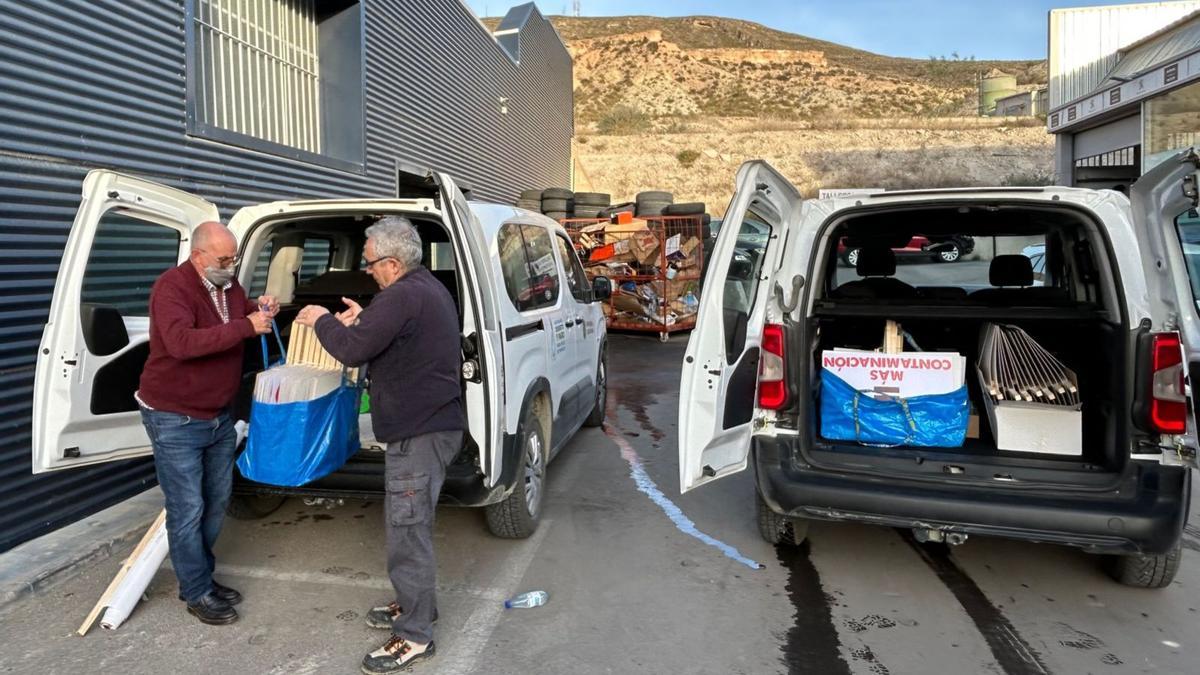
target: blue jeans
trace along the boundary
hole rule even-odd
[[[166,521],[170,557],[179,583],[181,596],[189,603],[195,602],[212,590],[212,575],[215,565],[212,548],[219,534],[232,489],[232,470],[236,453],[236,433],[232,419],[224,412],[214,419],[207,420],[141,407],[142,420],[152,443],[158,481],[165,497]]]

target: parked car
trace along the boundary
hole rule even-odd
[[[1022,254],[1030,259],[1033,272],[1034,285],[1044,285],[1045,277],[1045,244],[1036,244],[1022,248]]]
[[[708,286],[726,293],[705,292],[684,357],[678,422],[680,487],[684,493],[754,466],[759,533],[770,543],[800,542],[811,520],[849,521],[913,529],[918,539],[959,543],[974,534],[1070,545],[1105,557],[1114,579],[1133,586],[1165,588],[1178,570],[1196,452],[1196,421],[1187,392],[1188,373],[1200,357],[1200,315],[1193,300],[1175,217],[1196,206],[1196,192],[1180,188],[1200,166],[1200,155],[1191,150],[1150,170],[1133,188],[1142,196],[1131,201],[1113,192],[1054,187],[896,192],[803,202],[797,190],[764,161],[748,162],[738,173],[734,203],[714,248]],[[968,375],[966,385],[979,417],[980,431],[958,447],[877,447],[823,437],[819,398],[822,349],[878,349],[887,319],[901,323],[911,350],[957,352],[976,363],[982,327],[990,321],[1019,327],[1076,373],[1080,405],[1079,450],[1063,447],[1065,434],[1045,433],[1041,447],[1001,450],[987,416],[979,379]],[[998,246],[1023,246],[1040,237],[1056,255],[1043,257],[1043,285],[1033,284],[1033,262],[1021,255],[997,255],[986,273],[989,287],[968,291],[961,280],[976,268],[927,272],[912,284],[895,278],[895,255],[875,248],[871,268],[848,294],[835,272],[844,240],[886,232],[898,238],[918,236],[929,237],[995,237]],[[738,224],[748,210],[771,229],[759,272],[748,277],[736,259]]]
[[[342,295],[367,304],[378,289],[362,268],[364,230],[381,215],[406,215],[419,230],[425,249],[424,263],[448,289],[459,307],[464,361],[462,383],[469,426],[461,453],[448,469],[442,498],[450,504],[484,507],[491,532],[502,537],[528,537],[539,524],[545,492],[545,468],[582,425],[598,426],[604,421],[606,400],[606,328],[600,302],[612,293],[608,279],[599,276],[589,284],[564,228],[544,216],[507,206],[466,201],[449,175],[435,174],[406,181],[396,199],[277,202],[241,208],[229,222],[239,244],[238,279],[252,294],[269,292],[281,300],[278,322],[286,338],[297,312],[307,303],[342,309]],[[166,251],[165,267],[186,260],[190,249],[183,244],[196,224],[218,218],[217,207],[199,197],[135,177],[95,170],[84,181],[82,203],[65,247],[37,365],[34,406],[33,469],[40,473],[151,454],[133,395],[148,352],[148,287],[165,265],[123,270],[105,269],[104,249],[116,243]],[[234,515],[264,515],[269,509],[259,495],[378,498],[385,496],[383,451],[369,443],[339,471],[296,489],[262,485],[235,475]],[[248,350],[237,417],[248,420],[250,392],[262,362],[257,342]],[[128,296],[140,294],[141,300],[128,305]]]
[[[959,235],[948,237],[930,237],[918,235],[912,237],[902,246],[891,248],[897,258],[920,258],[949,263],[956,262],[973,251],[975,247],[974,237],[967,235]],[[855,267],[857,263],[861,244],[856,243],[848,244],[844,238],[839,240],[838,249],[839,258],[846,266]]]

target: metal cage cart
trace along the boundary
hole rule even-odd
[[[608,329],[658,333],[661,341],[666,341],[671,333],[694,328],[700,292],[703,264],[703,225],[701,215],[690,216],[662,216],[626,219],[624,223],[601,220],[567,220],[563,222],[587,264],[586,270],[590,276],[605,275],[613,281],[613,294],[604,307]]]

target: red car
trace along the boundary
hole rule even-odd
[[[898,259],[905,257],[924,257],[940,262],[955,262],[974,250],[974,240],[971,236],[954,236],[931,238],[923,236],[913,236],[905,246],[891,249]],[[839,258],[847,266],[856,267],[859,248],[847,246],[845,239],[839,240],[838,249]]]

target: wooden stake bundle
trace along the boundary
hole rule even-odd
[[[1005,400],[1033,402],[1059,406],[1075,406],[1080,403],[1076,375],[1054,356],[1044,349],[1023,330],[1013,325],[987,324],[983,330],[978,361],[988,395],[996,401]]]
[[[290,335],[286,361],[287,365],[302,365],[311,366],[320,370],[343,370],[344,365],[327,352],[321,345],[313,329],[298,323],[293,323]],[[347,376],[350,381],[357,381],[358,368],[352,368],[347,371]]]

